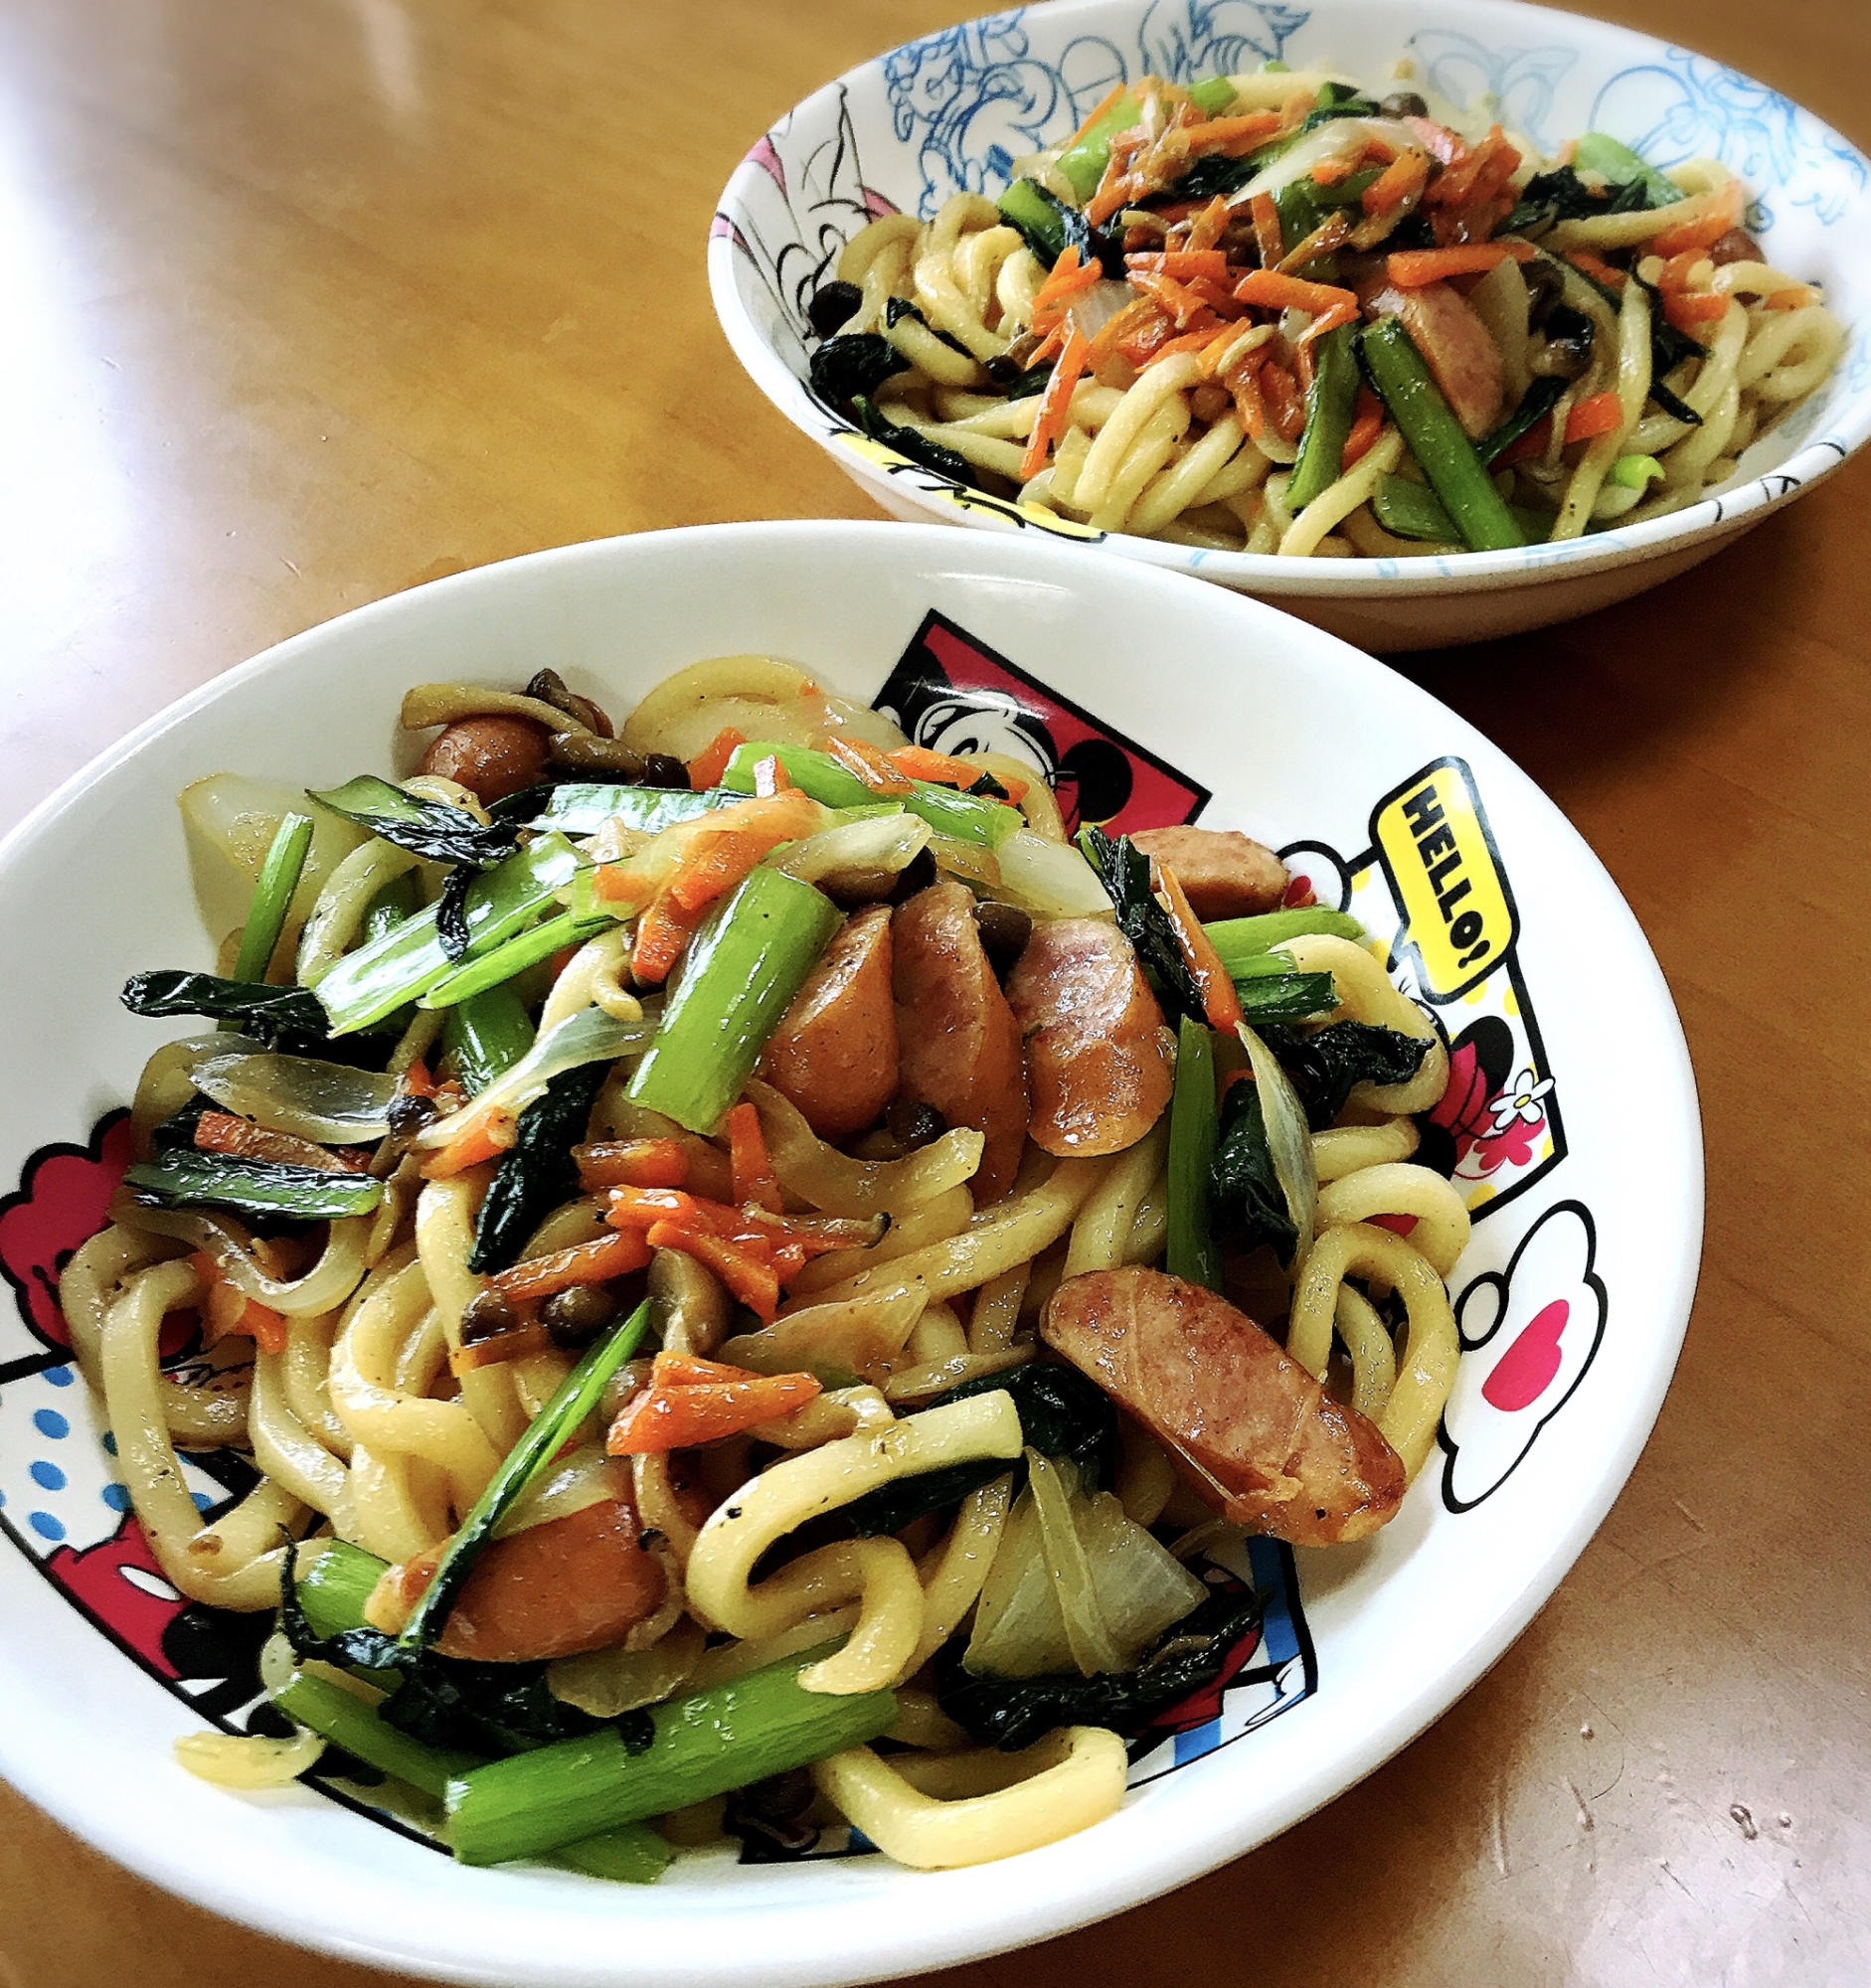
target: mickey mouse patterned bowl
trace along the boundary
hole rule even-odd
[[[765,396],[890,514],[1067,539],[1250,591],[1371,650],[1410,650],[1519,632],[1600,608],[1684,572],[1835,469],[1871,432],[1871,161],[1826,126],[1768,86],[1691,52],[1599,22],[1506,0],[1062,0],[945,29],[859,67],[806,99],[757,143],[727,185],[712,230],[708,263],[716,307],[732,348]],[[1546,149],[1592,128],[1622,138],[1658,167],[1715,156],[1744,178],[1756,203],[1746,219],[1778,267],[1823,283],[1828,306],[1851,329],[1847,350],[1827,384],[1744,453],[1732,479],[1678,513],[1561,543],[1443,559],[1296,559],[1182,548],[1160,540],[1097,532],[1041,509],[985,495],[884,449],[809,389],[807,304],[852,233],[882,213],[931,216],[956,192],[1000,192],[1012,161],[1068,136],[1115,83],[1153,74],[1180,84],[1277,60],[1379,79],[1399,56],[1457,105],[1493,95],[1503,118]]]
[[[0,924],[13,950],[0,1001],[11,1077],[0,1147],[0,1772],[104,1852],[202,1905],[314,1947],[455,1981],[582,1987],[619,1979],[738,1988],[852,1982],[967,1960],[1118,1911],[1241,1854],[1332,1798],[1420,1733],[1496,1659],[1550,1594],[1617,1496],[1657,1413],[1686,1322],[1699,1250],[1702,1164],[1693,1082],[1679,1026],[1654,959],[1609,877],[1560,814],[1488,742],[1417,689],[1322,632],[1223,590],[1028,536],[965,539],[934,528],[814,523],[701,528],[569,548],[435,582],[304,633],[199,691],[107,752],[0,847]],[[125,1013],[115,993],[137,969],[209,965],[175,795],[220,768],[316,788],[388,764],[404,687],[443,676],[512,685],[548,661],[614,711],[692,659],[753,650],[798,659],[833,688],[889,707],[920,743],[992,742],[1050,779],[1068,816],[1135,828],[1199,818],[1276,843],[1326,904],[1352,907],[1449,1042],[1454,1076],[1433,1141],[1477,1219],[1451,1284],[1466,1350],[1439,1445],[1394,1522],[1362,1546],[1299,1554],[1260,1539],[1209,1575],[1251,1579],[1271,1595],[1263,1632],[1234,1651],[1224,1685],[1182,1703],[1138,1739],[1124,1807],[1090,1833],[997,1865],[918,1875],[836,1838],[799,1843],[796,1863],[737,1863],[729,1847],[685,1857],[653,1888],[616,1887],[546,1869],[458,1867],[366,1787],[327,1778],[248,1797],[191,1778],[170,1743],[209,1725],[240,1732],[259,1695],[255,1656],[270,1618],[183,1605],[126,1514],[109,1432],[72,1364],[57,1289],[69,1252],[95,1229],[126,1156],[125,1101],[162,1029]],[[248,1481],[245,1460],[228,1450],[195,1455],[188,1484],[210,1512]],[[85,880],[84,943],[73,943],[72,880]]]

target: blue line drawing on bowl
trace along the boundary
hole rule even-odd
[[[885,83],[897,138],[917,151],[923,177],[918,210],[925,220],[955,193],[982,193],[1005,184],[1014,161],[1065,135],[1113,85],[1129,81],[1124,58],[1113,44],[1100,36],[1078,36],[1052,63],[1033,55],[1023,8],[926,36],[884,58]]]
[[[1153,0],[1138,23],[1137,42],[1144,71],[1181,86],[1216,75],[1233,75],[1257,69],[1264,63],[1284,60],[1286,44],[1310,19],[1310,13],[1259,0]]]
[[[1471,36],[1453,30],[1420,30],[1406,45],[1423,65],[1424,79],[1434,90],[1457,106],[1468,107],[1484,96],[1494,98],[1502,123],[1525,132],[1545,152],[1550,153],[1555,142],[1546,129],[1559,82],[1577,63],[1577,51],[1558,46],[1491,51]]]
[[[1619,72],[1602,86],[1591,111],[1591,127],[1615,132],[1653,165],[1666,168],[1698,156],[1717,156],[1754,189],[1758,202],[1749,219],[1761,229],[1773,226],[1768,196],[1779,196],[1793,208],[1809,208],[1824,227],[1834,226],[1864,191],[1871,171],[1862,155],[1786,96],[1729,68],[1671,46],[1662,64],[1641,65]]]

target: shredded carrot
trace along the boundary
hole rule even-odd
[[[1187,244],[1187,252],[1201,252],[1215,250],[1232,218],[1232,212],[1225,197],[1219,194],[1191,220]]]
[[[1029,327],[1036,332],[1046,332],[1057,326],[1069,302],[1104,279],[1102,267],[1096,260],[1083,265],[1077,245],[1069,245],[1056,262],[1052,271],[1035,294],[1029,314]]]
[[[1355,317],[1358,308],[1355,294],[1351,290],[1263,269],[1248,272],[1235,287],[1234,294],[1238,300],[1272,310],[1295,308],[1316,314],[1348,308]]]
[[[670,1138],[646,1138],[635,1140],[600,1142],[574,1149],[581,1183],[588,1190],[595,1187],[628,1186],[643,1188],[682,1188],[690,1173],[690,1157],[681,1144]]]
[[[818,1380],[805,1372],[766,1377],[723,1364],[658,1353],[652,1366],[650,1385],[627,1402],[614,1419],[606,1437],[606,1450],[615,1455],[664,1452],[716,1441],[802,1408],[822,1391]]]
[[[1456,276],[1482,273],[1509,259],[1523,263],[1532,260],[1535,250],[1531,243],[1510,240],[1428,249],[1394,251],[1388,255],[1386,264],[1389,281],[1401,288],[1413,288]]]
[[[739,1240],[732,1241],[705,1229],[690,1229],[673,1222],[659,1222],[646,1233],[651,1248],[672,1248],[689,1255],[715,1272],[733,1296],[749,1306],[765,1322],[770,1322],[777,1311],[778,1276],[770,1262],[770,1249],[765,1258]]]
[[[1428,180],[1428,162],[1424,153],[1411,150],[1398,155],[1362,194],[1360,203],[1363,213],[1373,217],[1394,212],[1424,188]]]
[[[953,784],[966,792],[987,775],[988,769],[968,760],[923,747],[912,746],[894,749],[888,756],[910,778],[936,784]],[[1016,805],[1023,799],[1031,783],[1013,776],[997,774],[993,775],[1006,790],[1010,801]]]
[[[1369,451],[1380,435],[1384,417],[1383,404],[1369,386],[1360,383],[1353,422],[1347,434],[1342,455],[1342,469],[1349,469]]]
[[[493,1277],[491,1286],[511,1302],[532,1302],[581,1285],[606,1281],[647,1266],[651,1252],[640,1231],[620,1231],[586,1243],[520,1262]]]
[[[1699,336],[1697,327],[1719,320],[1726,314],[1729,300],[1725,296],[1712,293],[1679,292],[1665,297],[1665,315],[1672,326],[1693,336]]]
[[[718,785],[735,751],[747,742],[744,734],[732,727],[722,729],[687,767],[691,788],[701,791]]]
[[[1448,165],[1425,194],[1425,205],[1449,209],[1464,208],[1483,199],[1490,199],[1519,165],[1521,155],[1505,139],[1500,125],[1494,124],[1480,145]]]
[[[355,1161],[327,1147],[295,1135],[269,1130],[247,1118],[218,1110],[207,1110],[197,1122],[193,1141],[197,1150],[268,1162],[308,1166],[327,1172],[356,1171],[369,1165],[368,1154],[355,1148]]]
[[[1275,429],[1285,441],[1296,441],[1302,431],[1304,420],[1304,402],[1291,374],[1276,361],[1268,360],[1262,366],[1260,375],[1262,394]]]
[[[690,912],[662,897],[646,908],[637,920],[631,955],[631,971],[639,986],[661,986],[706,914],[706,905]]]
[[[1229,273],[1226,255],[1219,249],[1210,248],[1202,250],[1182,249],[1128,254],[1124,257],[1127,269],[1170,276],[1185,281],[1202,275],[1225,281]]]
[[[1412,116],[1403,120],[1438,162],[1446,168],[1468,158],[1468,147],[1458,134],[1448,127],[1426,118]]]
[[[1617,393],[1607,391],[1578,402],[1571,410],[1567,419],[1566,440],[1568,444],[1597,437],[1619,428],[1623,422],[1622,407]]]
[[[1269,193],[1253,195],[1249,203],[1249,211],[1263,266],[1269,269],[1274,269],[1284,256],[1283,232],[1276,204]]]
[[[646,1230],[666,1221],[689,1227],[720,1229],[722,1217],[734,1221],[734,1210],[681,1190],[640,1188],[625,1185],[613,1188],[608,1197],[607,1224],[616,1229],[632,1228]]]
[[[505,1112],[489,1112],[480,1116],[475,1123],[437,1150],[420,1169],[426,1179],[452,1178],[472,1167],[500,1156],[512,1147],[518,1136],[517,1118]]]
[[[729,1134],[734,1197],[737,1203],[759,1207],[776,1215],[783,1211],[783,1203],[779,1184],[768,1155],[758,1111],[753,1103],[743,1101],[728,1112],[725,1126]]]
[[[1222,378],[1234,396],[1237,412],[1245,430],[1251,438],[1257,439],[1268,430],[1269,419],[1260,384],[1260,364],[1234,365],[1224,371]]]
[[[1162,315],[1152,299],[1138,295],[1118,309],[1100,329],[1091,341],[1088,368],[1095,376],[1104,364],[1122,352],[1125,339],[1163,323]]]
[[[1280,113],[1271,111],[1260,111],[1210,119],[1187,127],[1187,141],[1192,155],[1222,149],[1238,155],[1259,146],[1279,133],[1282,123]]]
[[[1070,409],[1073,395],[1085,372],[1092,348],[1090,340],[1074,325],[1042,395],[1020,467],[1019,479],[1023,484],[1040,474],[1054,445],[1064,437],[1070,424]]]
[[[1326,186],[1336,185],[1349,176],[1358,162],[1349,156],[1321,160],[1311,168],[1310,176],[1315,183]]]
[[[1132,270],[1129,276],[1130,285],[1152,298],[1170,317],[1179,332],[1197,328],[1200,321],[1211,319],[1213,314],[1203,298],[1174,277],[1141,270]]]
[[[1544,416],[1522,435],[1499,453],[1492,466],[1496,468],[1509,467],[1523,460],[1530,460],[1544,455],[1551,444],[1553,425],[1552,415]]]
[[[1702,198],[1706,204],[1695,218],[1664,230],[1651,238],[1647,246],[1657,254],[1669,259],[1691,248],[1707,248],[1740,224],[1743,210],[1743,190],[1739,180],[1731,179],[1723,189]]]
[[[1153,857],[1150,864],[1152,888],[1167,902],[1166,909],[1180,948],[1204,1000],[1205,1014],[1210,1026],[1231,1035],[1244,1018],[1237,989],[1194,911],[1174,871]]]
[[[1589,277],[1614,290],[1621,290],[1627,280],[1626,273],[1587,248],[1576,248],[1566,250],[1565,258]]]
[[[420,1057],[412,1059],[404,1072],[400,1087],[405,1094],[428,1097],[434,1094],[436,1087],[435,1081],[424,1060]]]
[[[1233,324],[1215,323],[1194,330],[1185,335],[1170,340],[1158,347],[1145,363],[1150,366],[1179,352],[1202,352],[1236,329]]]
[[[1687,290],[1694,270],[1708,259],[1705,249],[1692,248],[1670,257],[1663,265],[1657,276],[1656,287],[1666,295]]]
[[[248,1297],[226,1274],[220,1262],[206,1252],[194,1252],[188,1260],[206,1288],[202,1314],[212,1330],[211,1340],[233,1335],[252,1337],[260,1353],[283,1354],[287,1343],[288,1321],[282,1314]]]

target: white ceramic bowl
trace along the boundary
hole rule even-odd
[[[1254,593],[1372,650],[1406,650],[1518,632],[1597,609],[1684,572],[1835,469],[1871,432],[1871,162],[1829,128],[1771,88],[1721,65],[1631,31],[1510,0],[1317,0],[1302,8],[1259,0],[1059,0],[944,30],[860,66],[802,102],[757,144],[730,180],[713,226],[709,267],[715,304],[732,348],[765,395],[891,515],[1068,538]],[[1824,283],[1829,304],[1851,328],[1850,346],[1828,385],[1747,452],[1731,482],[1675,515],[1571,542],[1444,559],[1311,561],[1193,550],[1120,534],[1105,535],[968,489],[880,448],[807,391],[805,305],[858,226],[891,209],[929,216],[956,191],[999,192],[1012,160],[1067,136],[1115,82],[1153,74],[1181,83],[1277,59],[1379,79],[1400,55],[1457,104],[1493,93],[1505,119],[1547,148],[1593,127],[1625,139],[1658,167],[1714,155],[1746,179],[1756,204],[1747,219],[1780,268]]]
[[[1608,876],[1557,810],[1478,734],[1419,690],[1328,636],[1221,589],[1028,537],[979,538],[881,524],[726,525],[550,551],[401,594],[294,638],[187,698],[82,772],[0,848],[0,922],[11,951],[0,999],[10,1077],[0,1148],[0,1253],[14,1288],[0,1330],[0,1771],[104,1852],[202,1905],[311,1946],[450,1980],[513,1984],[682,1983],[757,1988],[857,1981],[966,1960],[1121,1910],[1265,1841],[1366,1774],[1443,1712],[1524,1628],[1603,1519],[1644,1443],[1678,1353],[1698,1260],[1702,1163],[1692,1078],[1677,1019],[1649,949]],[[1120,1813],[1081,1838],[979,1870],[919,1876],[875,1856],[755,1867],[700,1855],[643,1891],[538,1870],[470,1870],[308,1787],[246,1798],[191,1779],[169,1748],[208,1716],[238,1723],[256,1688],[244,1666],[264,1618],[182,1616],[138,1550],[94,1408],[64,1359],[48,1279],[98,1219],[115,1140],[92,1129],[124,1100],[163,1028],[124,1013],[116,989],[142,967],[207,965],[174,796],[190,780],[225,767],[317,787],[389,763],[399,697],[410,682],[455,675],[510,685],[548,662],[616,710],[693,658],[767,649],[866,699],[907,653],[924,667],[906,715],[925,741],[968,717],[1107,812],[1129,783],[1122,823],[1201,816],[1282,844],[1327,903],[1352,902],[1376,934],[1400,936],[1385,861],[1415,903],[1428,875],[1398,812],[1436,774],[1461,867],[1438,886],[1464,911],[1396,961],[1408,985],[1432,981],[1457,1055],[1460,1181],[1479,1219],[1454,1282],[1467,1353],[1444,1440],[1395,1522],[1365,1547],[1297,1556],[1259,1543],[1255,1569],[1278,1593],[1267,1643],[1221,1712],[1152,1754]]]

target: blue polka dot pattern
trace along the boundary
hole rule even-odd
[[[66,1473],[55,1464],[45,1460],[37,1460],[30,1467],[30,1473],[34,1481],[44,1490],[56,1492],[65,1488],[67,1482]]]
[[[45,1370],[43,1377],[51,1386],[62,1388],[72,1385],[75,1377],[73,1369],[68,1365]]]
[[[41,1434],[51,1439],[59,1439],[69,1435],[70,1423],[64,1415],[51,1408],[39,1408],[33,1415],[34,1425]]]
[[[29,1514],[29,1523],[35,1532],[52,1543],[63,1541],[66,1536],[66,1528],[62,1522],[51,1514],[43,1511],[35,1511]]]
[[[113,1457],[117,1455],[117,1444],[113,1431],[105,1430],[101,1437],[101,1445],[105,1452]]]
[[[122,1513],[130,1509],[131,1499],[127,1487],[119,1482],[110,1482],[103,1487],[100,1495],[107,1506],[115,1512]]]

